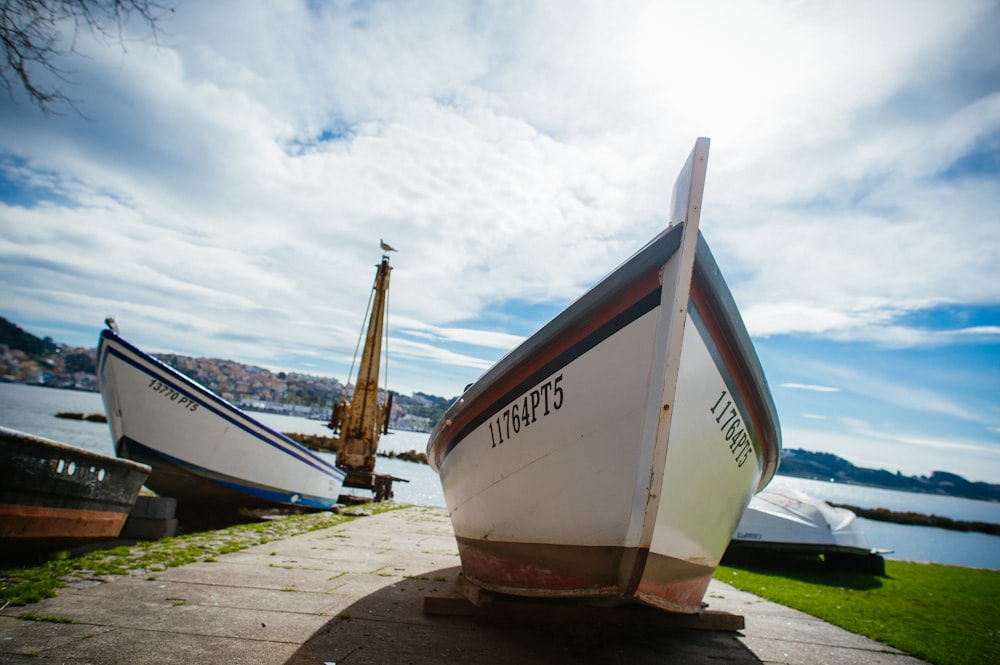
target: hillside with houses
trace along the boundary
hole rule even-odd
[[[344,395],[347,387],[336,378],[288,372],[273,372],[265,368],[222,359],[192,357],[173,354],[151,354],[161,361],[243,409],[293,415],[322,420],[328,417],[334,401]],[[98,392],[95,374],[96,348],[73,347],[59,343],[49,337],[39,338],[0,316],[0,380],[69,389]],[[394,394],[390,428],[428,433],[454,399],[417,392],[411,395]]]

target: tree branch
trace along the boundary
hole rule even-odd
[[[126,48],[125,27],[132,15],[138,16],[147,27],[155,40],[159,21],[174,10],[158,0],[0,0],[0,37],[4,58],[0,63],[0,82],[14,100],[15,90],[23,90],[32,102],[47,115],[55,113],[54,107],[66,103],[75,109],[74,101],[66,95],[58,84],[51,86],[37,83],[39,73],[47,73],[59,81],[70,83],[70,73],[56,63],[62,56],[75,53],[73,43],[81,30],[117,40],[124,52]],[[60,46],[66,23],[73,23],[73,39],[68,47]]]

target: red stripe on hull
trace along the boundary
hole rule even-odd
[[[699,565],[631,548],[611,546],[574,546],[557,544],[494,542],[457,538],[462,564],[463,575],[474,584],[488,590],[518,596],[564,598],[615,598],[625,601],[632,596],[626,592],[624,580],[641,555],[645,560],[645,575],[656,582],[644,582],[633,597],[659,608],[682,613],[699,613],[702,608],[702,598],[714,571],[713,567]]]
[[[457,538],[462,564],[463,574],[474,583],[494,591],[525,596],[619,596],[622,590],[619,582],[622,566],[629,565],[637,550],[610,546],[576,546],[555,544],[494,542]]]
[[[709,302],[707,295],[697,280],[693,280],[690,295],[712,339],[713,344],[721,356],[725,365],[733,379],[747,409],[755,431],[758,437],[757,446],[762,455],[761,468],[766,470],[770,448],[769,443],[763,439],[770,429],[766,428],[761,414],[757,392],[751,388],[742,365],[739,361],[736,353],[727,340],[729,336],[723,331],[718,319],[717,310]]]

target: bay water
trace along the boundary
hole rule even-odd
[[[113,456],[114,450],[109,424],[57,418],[56,413],[104,414],[100,394],[21,384],[0,383],[0,425]],[[894,524],[858,518],[870,544],[874,548],[892,550],[885,558],[913,561],[922,561],[1000,570],[1000,536],[927,527]],[[820,500],[863,507],[932,514],[957,520],[1000,523],[1000,503],[809,480],[778,475],[771,483],[776,487],[797,489]],[[420,505],[445,506],[438,476],[427,465],[380,457],[377,461],[377,471],[408,480],[393,485],[396,501]],[[254,418],[279,432],[330,436],[325,423],[300,417],[266,413],[251,413]],[[390,430],[380,441],[379,450],[385,452],[425,451],[428,433]]]

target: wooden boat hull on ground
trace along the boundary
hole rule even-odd
[[[449,410],[429,438],[428,459],[439,474],[458,543],[465,577],[483,589],[525,596],[584,597],[641,601],[670,611],[699,612],[706,587],[752,494],[771,480],[781,451],[776,414],[763,373],[731,296],[697,225],[708,145],[700,139],[678,182],[670,227],[475,382]]]
[[[0,549],[21,551],[62,548],[117,537],[150,470],[148,466],[111,457],[0,426]]]
[[[293,507],[309,509],[329,509],[337,504],[346,474],[330,461],[261,423],[186,376],[137,349],[109,329],[101,333],[98,355],[98,380],[117,454],[147,464],[153,468],[146,484],[151,490],[182,502],[247,507]]]

